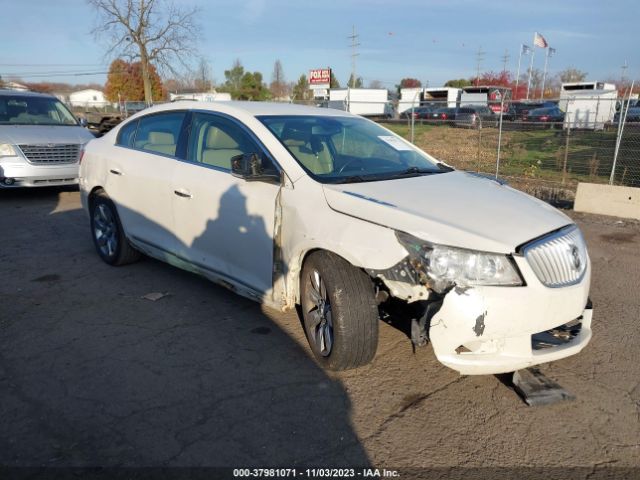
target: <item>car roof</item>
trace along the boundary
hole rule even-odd
[[[281,116],[343,116],[356,117],[356,115],[341,110],[311,106],[277,102],[226,101],[202,102],[187,101],[185,100],[158,105],[144,110],[139,113],[144,114],[161,111],[186,109],[191,110],[207,110],[231,114],[247,114],[253,116],[266,116],[270,115]]]
[[[8,89],[0,89],[0,96],[21,96],[34,97],[53,98],[57,98],[50,94],[28,91]]]

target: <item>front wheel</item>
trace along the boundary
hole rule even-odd
[[[140,253],[130,245],[125,235],[114,204],[104,193],[99,193],[91,201],[90,215],[91,229],[94,244],[99,255],[107,264],[117,266],[135,262],[140,258]]]
[[[366,273],[350,264],[342,258],[329,252],[319,251],[311,254],[306,261],[302,270],[301,289],[301,303],[305,332],[315,358],[324,367],[331,370],[345,370],[358,367],[369,363],[375,355],[378,342],[378,322],[379,318],[373,283]]]

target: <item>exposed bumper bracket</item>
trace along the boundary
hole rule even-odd
[[[576,399],[573,395],[568,392],[561,386],[547,377],[536,368],[529,368],[513,372],[512,383],[515,390],[529,406],[548,405],[562,401]]]

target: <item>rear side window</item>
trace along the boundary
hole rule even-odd
[[[176,149],[186,112],[172,112],[174,111],[149,115],[139,119],[133,147],[137,149],[173,156],[176,156]]]
[[[122,146],[133,147],[133,143],[135,138],[135,133],[138,125],[138,121],[132,121],[123,126],[118,133],[117,144]]]

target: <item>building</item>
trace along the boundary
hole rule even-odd
[[[81,108],[97,107],[102,108],[111,104],[106,100],[102,91],[91,89],[86,89],[71,93],[69,96],[69,104],[73,107],[83,107]]]

